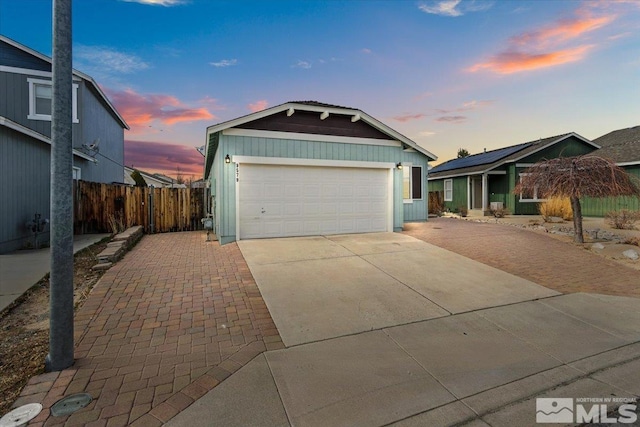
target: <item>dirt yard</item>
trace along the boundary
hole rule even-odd
[[[48,274],[21,297],[3,311],[0,315],[0,373],[0,416],[8,412],[24,386],[30,378],[44,372],[44,360],[48,353],[49,339],[49,279]],[[99,242],[75,254],[74,265],[74,303],[76,309],[81,306],[92,288],[105,271],[94,271],[90,268],[97,263],[97,256],[106,246],[107,242]]]

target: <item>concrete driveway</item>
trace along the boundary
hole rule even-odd
[[[579,293],[564,295],[404,235],[394,234],[363,235],[246,241],[239,244],[287,348],[263,353],[170,421],[169,426],[303,426],[536,426],[537,398],[637,398],[640,394],[640,299]]]
[[[557,292],[408,236],[396,233],[374,233],[366,234],[239,241],[239,245],[286,346],[290,346],[491,307],[559,295]]]

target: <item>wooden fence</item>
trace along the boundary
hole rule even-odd
[[[113,232],[113,221],[119,222],[124,228],[136,225],[142,225],[146,233],[195,230],[202,229],[200,220],[204,215],[204,188],[169,188],[133,187],[125,185],[96,183],[81,181],[74,181],[74,234]]]

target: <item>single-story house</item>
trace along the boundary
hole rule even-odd
[[[39,215],[42,220],[50,217],[50,187],[52,88],[52,59],[0,34],[0,179],[3,184],[0,193],[0,253],[9,252],[34,243],[33,233],[27,223]],[[72,102],[73,106],[72,142],[73,148],[73,178],[102,183],[123,182],[124,131],[128,126],[97,83],[86,74],[73,70]],[[45,243],[49,237],[48,225],[39,238],[39,243]]]
[[[213,217],[214,231],[222,244],[242,239],[395,231],[401,230],[405,221],[427,221],[427,166],[436,156],[406,137],[361,110],[311,101],[286,103],[209,127],[206,132],[205,179],[208,184],[208,214]]]
[[[613,131],[592,141],[602,147],[592,153],[613,160],[616,164],[624,169],[630,174],[640,179],[640,125],[637,126]],[[605,216],[608,212],[621,209],[640,210],[640,199],[636,197],[615,197],[617,198],[594,199],[586,198],[582,201],[583,209],[583,215],[588,216]]]
[[[130,167],[126,166],[124,168],[124,182],[125,184],[134,186],[136,183],[132,175],[136,170],[144,180],[146,184],[146,186],[160,188],[186,188],[185,184],[178,183],[176,179],[170,177],[163,174],[156,173],[154,174]]]
[[[573,132],[523,143],[448,161],[434,167],[429,172],[429,191],[439,191],[443,193],[444,207],[450,211],[458,211],[465,207],[470,213],[488,214],[492,208],[504,207],[512,214],[537,214],[537,205],[540,201],[536,194],[530,195],[515,195],[512,191],[524,170],[540,160],[563,156],[567,157],[586,154],[601,147],[597,144]]]

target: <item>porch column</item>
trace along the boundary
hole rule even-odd
[[[485,212],[488,210],[488,174],[483,172],[482,177],[482,211]]]
[[[471,193],[473,190],[473,188],[471,186],[471,179],[470,175],[467,175],[467,209],[470,210],[472,209],[471,200]]]

